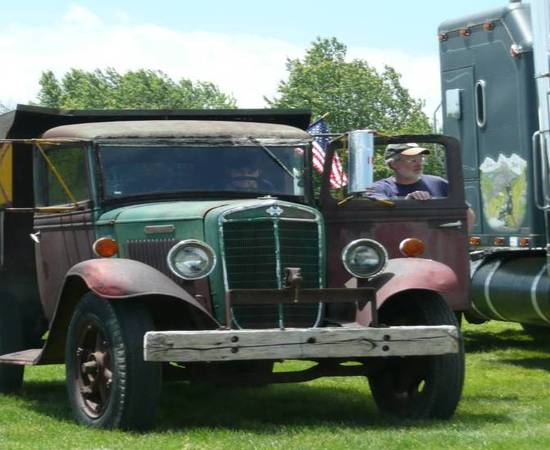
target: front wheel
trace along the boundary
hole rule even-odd
[[[68,395],[74,416],[79,423],[98,428],[117,428],[139,430],[150,428],[154,420],[161,384],[161,367],[159,363],[145,362],[143,358],[143,338],[145,333],[154,329],[153,321],[144,305],[134,301],[128,302],[116,300],[111,303],[88,292],[77,305],[69,326],[66,347],[66,371]]]
[[[465,363],[462,338],[460,336],[459,353],[431,356],[393,357],[380,359],[378,368],[369,375],[369,382],[374,399],[381,412],[404,418],[417,419],[448,419],[453,415],[461,396],[463,384]],[[387,325],[458,325],[454,314],[443,299],[437,296],[424,296],[416,293],[405,298],[396,299],[383,307],[380,312],[380,322]]]

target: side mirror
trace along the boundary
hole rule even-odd
[[[354,130],[349,133],[349,149],[348,172],[348,194],[362,193],[373,181],[373,177],[374,163],[373,159],[374,155],[374,135],[372,131],[368,130]]]

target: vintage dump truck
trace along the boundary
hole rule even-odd
[[[505,6],[443,23],[439,28],[442,86],[444,133],[460,140],[463,153],[466,198],[476,211],[477,222],[470,237],[472,256],[472,310],[465,316],[474,323],[489,320],[520,322],[526,331],[535,336],[550,334],[550,282],[548,260],[550,248],[550,187],[548,173],[550,145],[549,93],[550,1],[532,0],[530,4],[513,0]]]
[[[464,351],[454,312],[468,310],[468,260],[460,153],[455,139],[435,135],[382,137],[365,130],[350,132],[350,146],[343,146],[351,165],[349,192],[331,189],[328,181],[336,145],[328,148],[320,194],[313,187],[311,136],[305,131],[311,119],[307,111],[251,110],[161,111],[61,111],[22,105],[0,117],[1,148],[0,277],[0,392],[16,392],[22,384],[24,365],[65,364],[68,397],[75,419],[88,427],[143,429],[152,426],[163,378],[203,382],[257,384],[304,381],[323,376],[367,376],[375,401],[382,412],[410,418],[450,418],[460,400],[464,374]],[[413,139],[440,148],[450,185],[448,197],[422,202],[373,200],[360,195],[372,172],[368,165],[376,146],[392,142],[407,142]],[[309,360],[316,364],[301,371],[273,371],[273,363],[290,359]]]

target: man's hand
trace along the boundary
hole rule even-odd
[[[426,200],[431,198],[431,196],[429,192],[425,191],[415,191],[406,195],[405,198],[406,199]]]

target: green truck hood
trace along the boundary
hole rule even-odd
[[[98,236],[111,236],[121,243],[129,240],[162,239],[178,240],[189,239],[210,240],[208,234],[216,235],[218,225],[217,220],[220,215],[229,210],[250,210],[251,207],[265,209],[275,204],[291,206],[292,204],[270,198],[266,199],[241,199],[197,201],[175,201],[148,203],[119,207],[100,214],[96,222]],[[121,249],[119,256],[123,257],[127,256],[125,250]],[[311,210],[311,208],[301,207],[301,209]],[[157,227],[158,232],[150,231]],[[160,230],[163,226],[164,230]]]
[[[170,221],[184,220],[203,219],[206,213],[215,208],[226,205],[242,202],[242,200],[217,200],[215,201],[183,201],[159,202],[125,206],[111,210],[102,214],[98,220],[98,225],[107,224],[119,224],[124,223]]]

